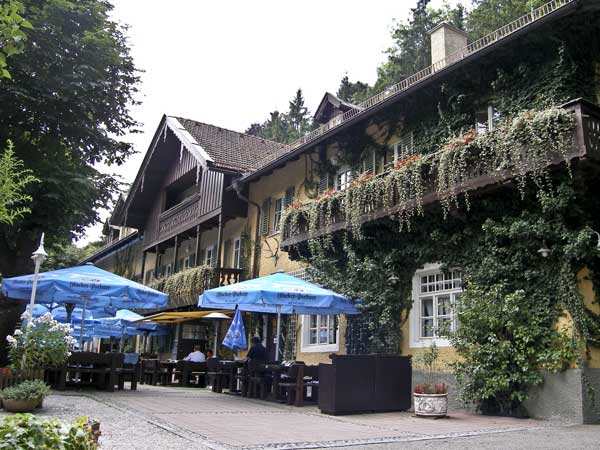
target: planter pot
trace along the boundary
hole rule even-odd
[[[15,400],[3,399],[3,406],[6,411],[16,413],[21,413],[30,412],[34,410],[38,405],[41,401],[39,399],[27,400]]]
[[[444,417],[447,415],[448,405],[448,394],[421,394],[413,393],[414,401],[414,411],[416,416],[425,417]]]

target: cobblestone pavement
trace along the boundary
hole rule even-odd
[[[470,415],[463,412],[452,412],[448,419],[432,420],[415,418],[409,412],[359,415],[335,417],[323,415],[314,407],[298,408],[210,392],[205,390],[153,387],[143,385],[136,391],[123,391],[111,393],[90,391],[61,393],[50,396],[39,414],[70,419],[86,415],[101,421],[102,436],[100,441],[103,449],[210,449],[215,450],[328,448],[346,446],[361,448],[416,448],[417,444],[435,445],[484,437],[497,444],[505,440],[505,436],[526,432],[542,434],[557,424],[528,420]]]

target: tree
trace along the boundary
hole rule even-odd
[[[472,38],[476,39],[484,36],[520,17],[531,12],[532,8],[535,8],[547,2],[547,0],[473,0],[473,9],[470,13],[466,22],[466,27]]]
[[[304,97],[300,88],[289,103],[289,111],[286,113],[282,113],[276,110],[270,113],[270,118],[263,123],[252,123],[245,133],[282,143],[291,143],[307,132],[311,130],[313,125],[310,114],[304,104]]]
[[[367,99],[370,87],[367,83],[364,83],[360,81],[350,82],[347,73],[342,79],[338,90],[336,94],[339,98],[345,101],[350,103],[357,104]]]
[[[305,107],[304,103],[305,101],[301,89],[298,89],[293,99],[289,103],[289,111],[287,117],[293,132],[293,140],[297,139],[309,130],[311,126],[311,118],[307,108]]]
[[[31,24],[21,16],[24,10],[23,5],[17,1],[3,1],[0,5],[0,78],[10,78],[10,73],[7,68],[7,58],[22,52],[27,37],[23,29],[31,29]]]
[[[61,243],[54,243],[48,250],[48,259],[44,262],[44,270],[54,270],[72,267],[78,265],[83,260],[90,256],[98,250],[104,245],[104,241],[100,240],[99,241],[91,242],[81,248],[72,243],[65,244]]]
[[[400,82],[405,78],[431,65],[431,51],[429,31],[443,21],[447,21],[459,28],[464,28],[465,9],[461,4],[453,8],[446,4],[440,9],[429,8],[430,0],[418,0],[416,7],[411,9],[411,16],[407,22],[399,22],[392,32],[393,46],[385,51],[389,59],[377,69],[378,78],[372,90],[372,94],[378,93],[388,86]]]
[[[32,201],[32,197],[24,192],[27,186],[39,180],[33,176],[31,170],[23,168],[23,162],[15,158],[12,141],[8,141],[8,147],[0,156],[0,223],[12,225],[16,219],[21,218],[31,210],[25,205]]]
[[[109,206],[113,195],[121,185],[115,176],[99,172],[94,166],[99,163],[120,164],[133,152],[132,146],[121,139],[124,133],[135,130],[137,124],[130,115],[130,108],[134,103],[139,77],[130,54],[123,28],[108,18],[112,6],[106,0],[29,0],[22,15],[32,26],[22,53],[11,57],[11,79],[0,79],[0,137],[13,140],[15,153],[41,182],[27,186],[26,194],[32,197],[31,214],[16,220],[12,226],[0,226],[0,272],[7,276],[31,272],[30,256],[42,231],[46,232],[48,245],[68,242],[98,220],[97,209]]]

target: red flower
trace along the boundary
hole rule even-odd
[[[421,155],[419,153],[418,155],[414,155],[398,160],[395,164],[394,168],[396,169],[400,169],[406,167],[407,167],[420,160],[421,159]]]

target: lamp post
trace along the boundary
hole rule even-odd
[[[35,264],[35,268],[34,272],[32,289],[29,307],[29,317],[28,326],[30,326],[32,322],[33,316],[33,311],[35,303],[35,299],[39,275],[39,271],[41,264],[45,261],[48,256],[44,249],[44,233],[42,233],[39,246],[37,250],[32,254],[32,259]]]

